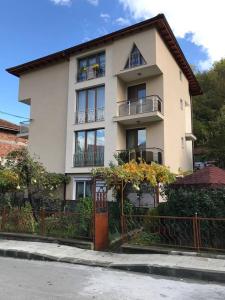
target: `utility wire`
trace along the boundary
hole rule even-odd
[[[16,115],[2,111],[0,111],[0,114],[3,114],[15,117],[29,120],[29,118],[21,116]]]

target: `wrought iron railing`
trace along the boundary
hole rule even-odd
[[[97,108],[92,110],[84,111],[77,111],[76,114],[76,124],[80,124],[93,122],[104,121],[105,112],[105,108],[104,107],[102,108]]]
[[[77,79],[79,82],[100,77],[105,76],[105,66],[99,66],[98,68],[92,67],[94,66],[90,66],[88,67],[83,68],[79,71],[78,72]]]
[[[151,95],[146,97],[138,99],[131,99],[124,101],[118,102],[118,116],[126,116],[133,115],[150,112],[158,112],[163,113],[163,106],[162,99],[157,95]]]
[[[123,236],[130,244],[150,246],[153,245],[188,248],[194,249],[198,251],[203,250],[208,250],[225,251],[225,239],[223,238],[225,235],[225,218],[205,218],[196,216],[190,217],[166,216],[152,216],[148,214],[146,215],[125,215],[121,217],[122,232]]]
[[[143,161],[144,161],[147,163],[156,162],[160,164],[164,163],[163,162],[163,150],[159,148],[137,148],[139,149],[135,149],[117,150],[117,152],[118,158],[125,163],[129,162],[132,160],[134,160],[138,162]]]
[[[90,151],[80,151],[74,154],[74,167],[78,167],[95,166],[104,166],[104,149],[100,149],[102,150]]]

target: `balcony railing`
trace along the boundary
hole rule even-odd
[[[145,161],[146,163],[150,163],[155,162],[161,164],[162,164],[163,160],[163,150],[159,148],[142,148],[138,149],[134,149],[118,150],[117,153],[119,160],[120,160],[125,163],[129,162],[133,160],[138,161],[136,162]]]
[[[151,95],[143,98],[118,102],[118,116],[126,116],[139,114],[143,113],[154,112],[158,112],[162,113],[163,109],[162,108],[162,99],[157,95]]]
[[[80,124],[93,122],[104,121],[104,116],[105,108],[97,108],[97,109],[85,111],[77,111],[76,114],[76,124]]]
[[[19,134],[21,135],[25,135],[29,133],[29,129],[30,121],[22,121],[24,122],[20,122],[20,130]]]
[[[74,167],[85,167],[100,166],[104,166],[104,149],[100,149],[102,150],[90,151],[81,151],[74,154]]]
[[[91,66],[87,67],[83,67],[80,71],[79,69],[77,79],[79,82],[82,81],[88,80],[100,77],[105,76],[105,66],[99,66],[98,68]]]

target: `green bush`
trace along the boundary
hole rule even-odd
[[[179,216],[185,216],[190,217],[195,215],[195,213],[202,217],[225,217],[225,189],[223,188],[218,189],[206,188],[198,188],[190,187],[180,188],[168,187],[165,191],[167,198],[167,202],[160,204],[157,209],[160,215]]]
[[[21,209],[15,208],[11,208],[7,214],[6,213],[6,218],[4,226],[4,231],[14,232],[33,233],[35,232],[36,224],[30,204],[26,204],[25,206],[20,208]]]

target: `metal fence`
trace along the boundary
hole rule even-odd
[[[4,232],[23,233],[33,234],[47,236],[62,238],[72,238],[93,239],[93,217],[91,216],[88,217],[76,212],[62,211],[49,211],[42,209],[34,214],[32,211],[25,208],[13,208],[9,209],[3,209],[0,213],[0,231]]]
[[[194,249],[198,251],[203,250],[208,250],[225,251],[225,218],[204,218],[196,216],[192,217],[157,216],[143,215],[124,215],[122,218],[122,230],[123,238],[127,240],[130,244],[143,245],[154,245],[181,248]]]

